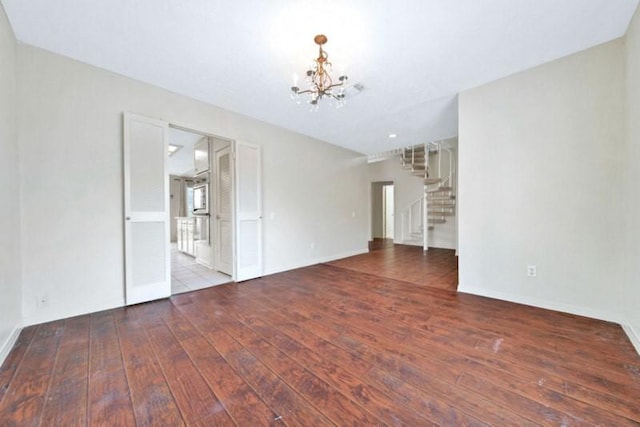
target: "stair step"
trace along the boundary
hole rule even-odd
[[[455,212],[451,211],[430,211],[432,210],[428,211],[428,215],[433,216],[438,216],[442,217],[447,216],[454,216],[455,214]]]
[[[416,152],[412,154],[413,153],[407,152],[409,153],[404,153],[401,157],[405,162],[416,161],[422,161],[422,162],[426,161],[426,157],[424,153],[422,152]]]
[[[423,152],[425,151],[425,147],[422,145],[417,145],[419,146],[409,147],[405,147],[404,150],[405,153],[418,152]]]
[[[406,167],[419,166],[423,168],[427,167],[427,166],[426,162],[422,161],[411,161],[410,159],[408,160],[403,161],[402,166],[406,168]]]
[[[403,162],[408,163],[414,162],[415,163],[426,163],[426,159],[423,154],[416,153],[414,156],[408,155],[402,156],[402,158]]]
[[[455,196],[454,195],[444,196],[432,196],[433,193],[429,193],[426,198],[430,201],[450,200],[455,200]]]
[[[429,193],[434,194],[441,193],[445,193],[453,191],[453,188],[451,187],[439,187],[437,188],[431,189],[427,189],[426,192]]]
[[[425,178],[424,183],[426,185],[431,185],[440,183],[443,180],[440,178]]]
[[[430,224],[439,224],[446,223],[446,219],[442,218],[428,218],[429,225]]]
[[[428,204],[429,208],[454,208],[455,204],[453,200],[448,201],[442,200],[441,201],[429,202]]]
[[[423,171],[412,171],[412,173],[415,177],[416,176],[424,177],[426,171],[422,170]]]

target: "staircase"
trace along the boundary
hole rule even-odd
[[[408,243],[421,244],[426,251],[429,246],[428,235],[425,231],[425,223],[427,230],[433,230],[440,224],[444,224],[455,215],[456,200],[455,191],[455,162],[453,154],[449,148],[445,148],[441,142],[435,142],[403,149],[400,154],[403,168],[423,180],[424,188],[424,194],[401,213],[402,235],[402,240]]]

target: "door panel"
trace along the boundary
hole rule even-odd
[[[233,251],[232,250],[233,241],[232,236],[233,231],[232,227],[232,223],[229,219],[224,221],[219,221],[219,233],[220,241],[218,247],[223,248],[219,253],[219,266],[222,266],[223,270],[219,267],[218,270],[226,274],[232,275],[232,266],[233,262],[232,255]]]
[[[216,248],[215,252],[216,256],[216,269],[219,271],[229,275],[233,275],[233,244],[232,211],[232,196],[233,192],[232,181],[233,176],[232,172],[231,151],[230,147],[226,147],[216,152],[216,168],[217,172],[216,193]]]
[[[124,151],[125,275],[126,305],[129,305],[170,296],[171,289],[170,272],[170,252],[169,237],[170,233],[169,212],[169,181],[167,171],[167,139],[168,123],[133,114],[124,113]]]
[[[235,182],[237,187],[236,196],[236,281],[248,280],[262,275],[262,193],[261,170],[261,147],[236,140],[235,150],[236,148],[235,164],[236,178]]]

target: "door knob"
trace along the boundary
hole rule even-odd
[[[125,220],[129,221],[131,218],[132,217],[129,216],[125,217]]]

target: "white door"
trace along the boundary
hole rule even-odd
[[[182,210],[184,205],[183,182],[182,178],[170,177],[170,240],[173,242],[177,241],[177,222],[175,218],[182,216]]]
[[[171,293],[169,236],[170,232],[169,213],[169,178],[167,172],[168,126],[166,122],[132,114],[124,113],[124,203],[126,304],[130,305],[161,298],[169,297]]]
[[[216,235],[215,253],[216,261],[216,269],[221,272],[233,276],[233,227],[232,214],[233,174],[232,167],[231,148],[228,146],[220,150],[216,151],[216,201],[215,199],[216,213],[215,217]]]
[[[236,274],[235,278],[237,282],[262,276],[262,197],[261,166],[261,148],[257,145],[236,141],[235,146],[236,224]]]

